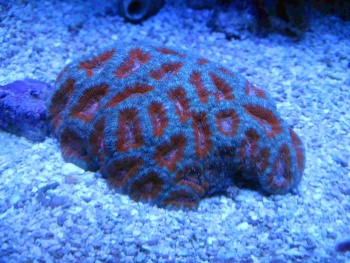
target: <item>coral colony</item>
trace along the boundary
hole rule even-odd
[[[132,43],[118,44],[78,60],[65,67],[56,81],[56,89],[50,101],[48,110],[54,134],[58,137],[64,159],[88,170],[100,170],[111,186],[120,192],[129,195],[133,200],[148,202],[161,207],[187,208],[195,209],[201,199],[213,192],[220,192],[233,185],[236,179],[257,182],[265,192],[273,194],[283,194],[296,187],[301,179],[305,163],[304,149],[301,141],[292,129],[281,118],[277,112],[275,104],[267,93],[251,84],[242,76],[204,58],[197,57],[183,50],[149,43]]]

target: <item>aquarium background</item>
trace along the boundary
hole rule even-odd
[[[304,1],[300,1],[294,6],[284,1],[166,1],[148,16],[134,20],[120,12],[117,1],[18,1],[0,1],[0,86],[27,78],[43,81],[52,87],[64,66],[81,56],[121,41],[150,41],[180,48],[221,64],[233,71],[238,72],[255,85],[271,94],[281,115],[301,138],[306,150],[306,166],[299,188],[291,194],[270,196],[250,188],[235,188],[228,194],[215,196],[201,201],[196,211],[165,209],[131,200],[128,196],[115,193],[99,173],[85,171],[63,160],[58,142],[51,136],[37,143],[1,130],[0,137],[0,262],[243,262],[350,262],[349,244],[337,249],[337,244],[350,239],[350,150],[350,29],[348,1]],[[264,2],[263,9],[257,5]]]

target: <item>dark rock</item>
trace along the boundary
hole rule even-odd
[[[346,156],[340,155],[341,156],[334,155],[333,158],[334,161],[338,164],[345,168],[346,167],[348,167],[348,158]]]
[[[83,196],[82,199],[87,203],[89,203],[92,199],[92,198],[87,196]]]
[[[335,249],[336,249],[337,252],[343,252],[350,251],[350,239],[346,240],[345,240],[337,244]]]
[[[57,217],[57,223],[59,226],[63,226],[63,225],[67,218],[67,215],[65,214],[63,214]]]
[[[160,10],[164,3],[164,0],[142,0],[144,1],[136,0],[118,0],[118,13],[128,21],[134,23],[138,23],[147,18],[155,14]]]
[[[47,232],[46,234],[45,232],[44,238],[47,239],[52,239],[54,236],[55,235],[51,232]]]
[[[12,255],[16,253],[20,253],[21,251],[11,246],[8,247],[4,249],[3,248],[0,255],[3,256],[7,256]],[[1,260],[0,262],[2,262]]]
[[[340,1],[320,0],[314,0],[310,2],[312,3],[314,8],[323,13],[328,14],[333,14],[337,16],[346,21],[350,21],[350,1],[348,0]]]
[[[47,191],[53,189],[57,188],[59,185],[58,181],[44,186],[39,189],[38,188],[37,195],[37,199],[41,204],[45,206],[49,206],[51,201],[51,198],[48,196],[46,194]]]
[[[51,190],[56,189],[59,185],[59,183],[58,182],[54,182],[49,184],[48,184],[42,187],[38,190],[38,192],[42,192],[45,193],[49,190]]]
[[[216,256],[218,252],[218,250],[216,249],[209,248],[206,252],[207,255],[211,257]]]
[[[256,219],[251,219],[253,218],[249,216],[247,221],[249,225],[256,226],[258,226],[261,222],[260,221]]]
[[[42,238],[44,234],[43,235],[42,231],[37,230],[35,231],[31,234],[31,238],[35,239],[33,240],[40,239]]]
[[[55,208],[61,206],[67,207],[66,206],[68,205],[69,197],[67,196],[55,196],[51,198],[49,205],[51,208]]]
[[[153,246],[158,244],[159,243],[159,239],[158,238],[154,238],[147,241],[147,243],[148,245]]]
[[[249,14],[245,11],[240,10],[234,6],[230,6],[226,8],[219,8],[215,9],[211,17],[208,22],[208,26],[215,32],[220,32],[225,34],[225,36],[228,40],[235,39],[247,39],[249,31],[256,31],[255,28],[256,22],[253,16]]]
[[[308,251],[312,251],[316,249],[317,247],[317,246],[316,242],[309,238],[307,238],[306,241],[306,245],[304,245],[304,248]]]
[[[4,213],[9,209],[11,208],[11,204],[8,202],[1,202],[0,205],[0,214]]]
[[[264,36],[271,31],[289,35],[295,37],[301,36],[308,24],[308,15],[306,5],[304,0],[293,1],[292,3],[284,0],[274,0],[270,1],[262,0],[246,0],[242,1],[218,0],[216,2],[222,5],[213,6],[214,11],[208,25],[215,31],[224,33],[227,39],[244,39],[248,37],[248,33],[253,33]],[[200,4],[201,1],[192,0],[188,0],[188,4],[191,2]]]
[[[82,234],[82,230],[77,226],[75,226],[73,225],[70,230],[72,234],[81,235]]]
[[[187,0],[187,5],[191,8],[195,9],[199,9],[214,8],[218,3],[218,1],[216,0]]]
[[[350,188],[348,187],[344,187],[346,186],[342,187],[340,185],[339,189],[342,194],[346,195],[350,195]]]
[[[8,84],[4,86],[0,86],[0,128],[7,132],[15,134],[19,136],[23,136],[29,140],[36,141],[43,141],[49,134],[49,127],[48,123],[46,101],[52,91],[51,86],[44,82],[31,79],[25,79]]]

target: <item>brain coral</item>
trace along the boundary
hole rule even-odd
[[[55,91],[50,101],[49,114],[53,130],[59,140],[64,159],[88,170],[100,170],[103,177],[107,178],[112,187],[138,201],[146,201],[161,207],[196,208],[200,200],[211,193],[223,191],[238,179],[257,182],[266,193],[279,194],[286,193],[297,186],[301,178],[305,162],[304,149],[301,141],[295,133],[281,118],[277,112],[275,104],[267,93],[251,84],[242,76],[204,58],[197,57],[183,50],[150,43],[132,43],[118,44],[82,58],[66,66],[57,79]]]

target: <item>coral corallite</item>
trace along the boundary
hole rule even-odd
[[[99,170],[112,187],[138,201],[146,201],[161,207],[196,208],[200,200],[211,193],[220,192],[233,185],[237,179],[257,182],[266,193],[277,194],[286,193],[297,186],[301,179],[305,163],[304,149],[301,141],[295,133],[277,113],[275,104],[266,92],[254,86],[241,76],[217,64],[191,54],[182,50],[149,43],[132,43],[118,44],[78,60],[66,66],[57,79],[55,91],[50,101],[49,114],[53,130],[60,142],[64,159],[88,170]]]

